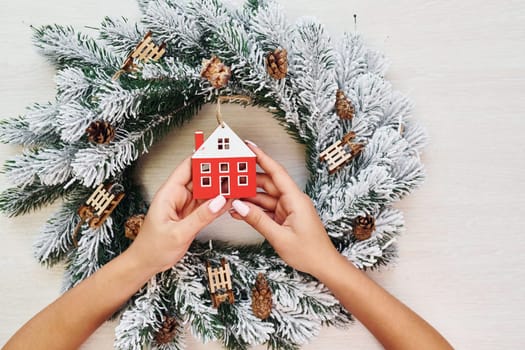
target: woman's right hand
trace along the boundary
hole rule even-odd
[[[300,190],[284,168],[251,142],[246,142],[251,150],[256,154],[258,163],[265,173],[257,174],[257,187],[262,188],[265,192],[258,192],[255,197],[249,198],[244,201],[238,200],[233,201],[232,206],[236,210],[230,213],[234,218],[244,220],[264,236],[286,263],[296,269],[317,276],[321,273],[320,269],[335,258],[341,257],[331,242],[310,198]]]

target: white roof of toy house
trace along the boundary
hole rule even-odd
[[[246,157],[254,157],[256,156],[240,138],[227,124],[223,122],[223,125],[219,125],[215,130],[193,154],[192,158],[223,158]],[[220,138],[224,139],[229,138],[229,149],[218,150],[218,139]]]

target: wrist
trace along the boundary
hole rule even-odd
[[[346,273],[348,269],[352,269],[353,267],[349,261],[334,248],[334,249],[324,256],[323,255],[322,263],[318,263],[312,274],[314,277],[324,284],[326,284],[333,280],[339,279],[342,275]]]
[[[132,245],[125,251],[119,256],[121,266],[135,278],[137,283],[144,283],[150,279],[154,275],[159,271],[146,261],[144,261],[144,257]]]

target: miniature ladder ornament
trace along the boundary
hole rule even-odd
[[[212,268],[208,260],[206,263],[206,267],[212,302],[214,308],[218,308],[218,307],[222,302],[227,301],[231,304],[233,304],[235,300],[232,288],[231,275],[231,271],[228,263],[227,263],[225,258],[221,258],[221,267],[216,268]]]
[[[113,211],[125,195],[122,191],[115,194],[111,192],[116,185],[109,184],[105,186],[100,184],[86,202],[79,208],[78,213],[81,219],[77,225],[72,236],[75,246],[78,246],[77,234],[84,223],[88,223],[89,227],[94,228],[100,227]]]
[[[320,160],[327,162],[328,166],[329,173],[332,174],[359,155],[364,147],[364,144],[351,142],[356,136],[355,132],[352,131],[344,136],[342,140],[339,140],[320,154]]]
[[[134,58],[143,63],[147,63],[150,59],[154,61],[158,61],[162,57],[166,51],[165,46],[167,45],[163,42],[159,47],[154,43],[151,38],[152,33],[149,30],[148,32],[131,53],[127,57],[119,71],[117,71],[113,77],[113,80],[117,80],[123,73],[130,72],[134,72],[138,70],[138,66],[134,61]]]

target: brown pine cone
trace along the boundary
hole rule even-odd
[[[375,229],[375,220],[373,216],[367,215],[365,216],[359,216],[355,218],[353,228],[353,232],[354,236],[357,240],[362,241],[370,238],[372,233]]]
[[[144,214],[138,214],[140,215],[136,215],[129,217],[125,223],[125,236],[130,239],[133,240],[138,236],[139,232],[144,220],[145,216]]]
[[[203,60],[203,66],[201,72],[201,77],[206,78],[211,84],[214,88],[219,89],[225,87],[228,83],[231,77],[231,69],[223,63],[217,56],[213,55],[210,60]]]
[[[288,66],[287,49],[280,49],[278,48],[273,51],[269,53],[266,58],[267,71],[272,78],[279,80],[285,78],[287,74],[288,70]]]
[[[255,316],[263,320],[269,317],[271,313],[272,307],[272,292],[265,277],[263,273],[259,273],[256,278],[255,286],[252,290],[252,310]]]
[[[108,123],[100,120],[92,122],[86,130],[87,135],[89,141],[99,144],[108,144],[114,139],[115,135],[115,128]]]
[[[336,109],[336,113],[341,119],[350,120],[352,119],[355,113],[355,110],[351,102],[346,96],[342,89],[338,89],[336,93],[336,101],[335,105]]]
[[[165,316],[163,323],[160,330],[156,333],[155,338],[156,343],[161,344],[166,344],[172,342],[177,334],[177,321],[175,317]]]

